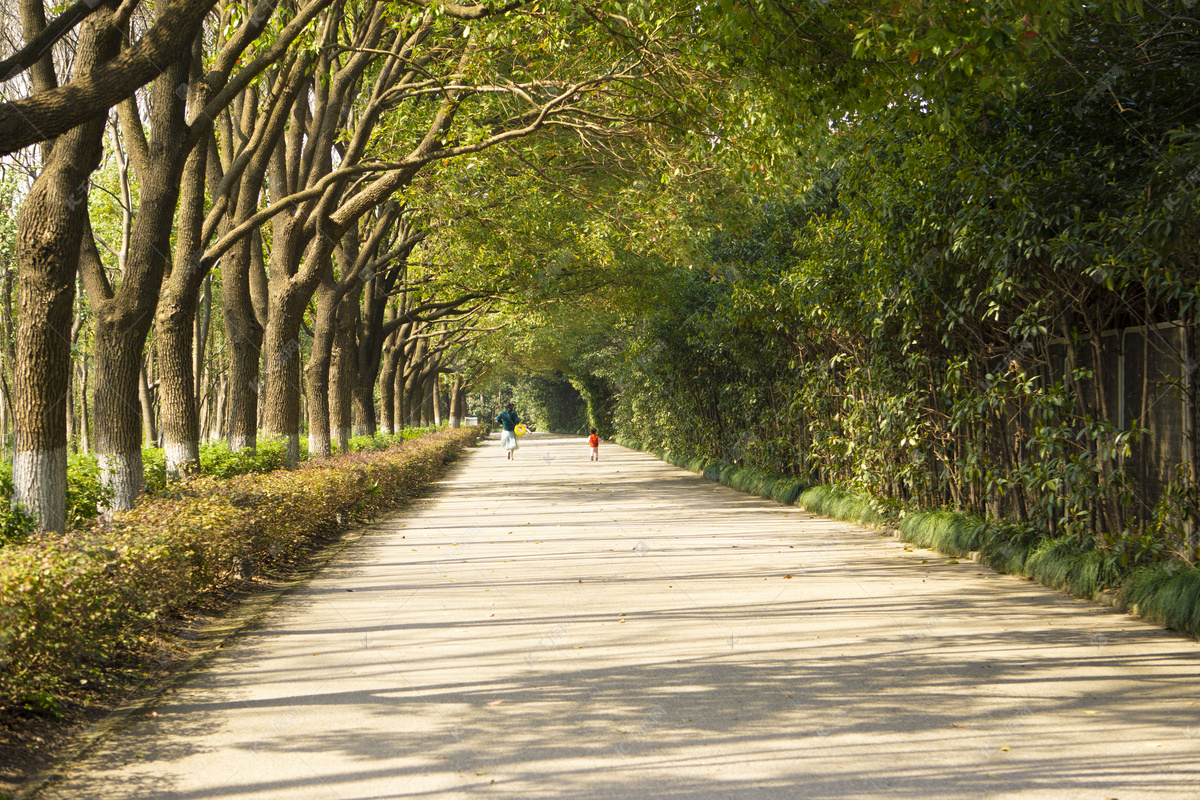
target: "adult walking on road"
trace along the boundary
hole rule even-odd
[[[502,426],[501,439],[501,445],[507,452],[507,459],[512,460],[515,451],[519,446],[515,430],[521,421],[515,410],[514,404],[510,402],[497,418],[496,422]]]

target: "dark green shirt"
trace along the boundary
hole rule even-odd
[[[503,430],[513,432],[516,426],[521,421],[515,411],[509,410],[505,410],[498,416],[496,421],[503,426]]]

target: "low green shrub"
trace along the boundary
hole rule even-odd
[[[67,457],[66,521],[68,530],[79,530],[92,522],[112,495],[111,490],[101,484],[98,461],[94,456],[83,454],[72,454]],[[23,542],[40,530],[35,519],[22,508],[13,506],[12,500],[14,492],[11,461],[2,461],[0,465],[0,546]]]
[[[919,547],[933,549],[957,557],[966,556],[969,552],[980,549],[984,527],[982,521],[957,511],[939,511],[914,513],[906,516],[899,523],[900,538]]]
[[[181,611],[209,597],[226,595],[250,574],[291,569],[318,540],[348,521],[370,517],[404,503],[427,489],[461,448],[478,437],[478,428],[437,431],[400,447],[304,463],[299,470],[244,474],[224,480],[205,475],[174,486],[106,523],[62,536],[35,534],[25,542],[0,548],[0,695],[36,709],[68,683],[91,676],[120,652],[139,651]]]
[[[777,480],[771,491],[770,498],[780,503],[787,505],[795,505],[799,497],[809,486],[798,479],[792,478],[782,478]]]
[[[12,501],[14,490],[12,475],[12,464],[8,461],[0,461],[0,547],[12,543],[20,543],[25,541],[33,534],[39,532],[37,521],[20,506],[13,506]]]
[[[981,562],[1001,573],[1026,576],[1026,562],[1033,551],[1045,537],[1044,533],[1032,528],[1012,523],[989,522],[982,536],[979,549]]]
[[[81,454],[73,454],[68,457],[66,504],[66,520],[68,529],[81,529],[94,520],[113,495],[112,489],[102,484],[100,468],[96,456]]]
[[[1090,543],[1080,543],[1077,539],[1059,538],[1045,538],[1039,542],[1029,555],[1024,566],[1025,573],[1030,577],[1049,587],[1065,591],[1080,597],[1091,598],[1101,589],[1119,581],[1119,575],[1109,566],[1110,562]]]
[[[677,455],[669,451],[652,454],[666,462],[692,472],[701,474],[707,479],[718,482],[737,490],[757,495],[787,505],[795,504],[799,495],[809,486],[797,479],[768,473],[692,455]],[[636,440],[617,438],[617,443],[625,448],[642,450],[642,443]]]
[[[1197,566],[1175,562],[1164,562],[1137,568],[1129,577],[1122,588],[1122,597],[1127,604],[1136,605],[1137,613],[1146,619],[1193,636],[1200,636],[1200,570]]]
[[[287,465],[286,452],[286,442],[282,439],[259,437],[254,451],[248,450],[232,451],[226,441],[212,441],[201,444],[199,448],[200,466],[200,474],[212,477],[227,478],[247,474],[260,474],[285,469]],[[305,460],[307,453],[306,443],[302,441],[301,461]]]
[[[349,441],[350,452],[366,452],[383,449],[417,438],[438,429],[433,427],[407,428],[395,434],[377,433],[372,436],[366,435],[352,437]]]
[[[807,490],[800,494],[796,502],[797,505],[811,512],[846,522],[871,526],[888,524],[893,521],[890,515],[874,507],[869,502],[830,485],[820,485]]]
[[[144,491],[151,494],[163,491],[167,486],[166,463],[165,450],[157,447],[147,447],[142,450]]]

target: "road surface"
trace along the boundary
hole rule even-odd
[[[226,800],[417,798],[609,799],[794,798],[1198,798],[1200,793],[1200,652],[1195,642],[1127,616],[855,527],[729,490],[647,456],[604,443],[601,462],[590,463],[585,440],[532,436],[509,463],[493,441],[471,452],[452,471],[439,493],[393,521],[378,523],[315,577],[288,595],[162,702],[67,769],[39,798],[220,798]]]

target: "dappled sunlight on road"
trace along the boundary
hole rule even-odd
[[[589,463],[583,440],[535,435],[524,440],[513,463],[485,443],[451,472],[440,495],[396,521],[376,523],[366,537],[239,638],[162,707],[98,749],[46,797],[297,798],[469,797],[484,794],[517,798],[1122,798],[1195,798],[1200,781],[1200,710],[1194,697],[1200,674],[1197,643],[1113,612],[856,528],[730,491],[641,454],[602,444],[600,463]]]

